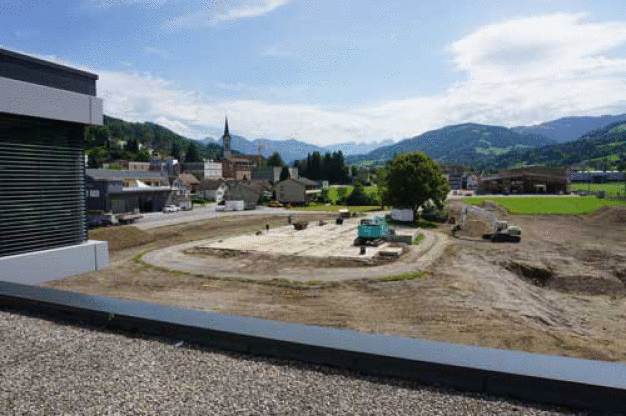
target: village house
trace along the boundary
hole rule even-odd
[[[280,180],[280,176],[283,168],[278,166],[264,166],[255,168],[252,172],[252,180],[263,180],[268,181],[274,183],[278,183]],[[299,175],[298,167],[288,167],[289,175],[290,178],[298,179]]]
[[[200,184],[200,180],[197,179],[193,174],[187,173],[182,173],[178,176],[177,180],[178,180],[184,184],[186,188],[190,190],[190,192],[195,194],[197,191],[198,185]]]
[[[321,189],[318,183],[309,179],[304,177],[301,177],[297,179],[290,178],[282,181],[276,184],[275,189],[276,198],[280,203],[289,204],[303,205],[308,203],[313,200],[321,193]]]
[[[209,201],[213,201],[219,203],[224,200],[225,194],[228,188],[226,181],[222,179],[203,179],[199,184],[197,188],[196,195],[198,197]]]
[[[224,201],[243,201],[245,210],[255,210],[262,193],[258,187],[243,181],[230,181],[228,184],[228,188],[225,194]]]

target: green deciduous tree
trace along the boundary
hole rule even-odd
[[[397,207],[403,207],[412,209],[416,217],[420,206],[430,200],[439,208],[443,207],[449,188],[440,168],[431,158],[420,152],[399,154],[389,163],[386,169],[385,180],[386,196],[390,204]]]

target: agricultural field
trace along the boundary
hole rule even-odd
[[[626,193],[626,185],[622,182],[612,182],[610,183],[604,183],[600,184],[592,183],[591,184],[585,183],[570,183],[570,191],[585,191],[594,192],[605,191],[608,196],[625,195]]]
[[[486,201],[492,201],[503,207],[511,214],[534,215],[579,215],[592,213],[605,206],[626,206],[626,201],[619,201],[595,198],[595,196],[580,197],[576,196],[533,197],[506,197],[508,196],[496,197],[491,196],[489,197],[473,197],[465,198],[464,202],[474,205],[481,205]]]

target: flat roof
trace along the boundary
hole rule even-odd
[[[134,180],[151,179],[167,179],[166,176],[162,175],[160,171],[138,171],[124,170],[102,169],[86,169],[86,176],[88,176],[95,180],[119,180],[130,179]]]
[[[100,77],[96,74],[75,68],[60,64],[50,61],[28,55],[5,49],[0,48],[0,55],[5,55],[16,59],[35,64],[45,66],[56,69],[72,73],[96,80]]]
[[[4,49],[0,49],[0,77],[53,88],[92,96],[96,96],[96,81],[99,77],[96,74],[28,55]]]
[[[208,414],[212,415],[253,414],[295,414],[303,416],[326,414],[453,414],[466,413],[486,415],[515,414],[557,415],[561,409],[541,406],[478,394],[469,395],[443,388],[422,386],[415,383],[376,377],[365,377],[354,372],[267,358],[220,352],[208,348],[156,337],[131,336],[87,325],[70,325],[36,316],[29,316],[5,310],[0,312],[0,326],[3,330],[1,362],[4,366],[2,397],[13,414]]]

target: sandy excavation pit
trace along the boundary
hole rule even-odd
[[[365,254],[360,254],[360,247],[354,245],[354,241],[357,235],[357,227],[360,219],[350,219],[344,221],[343,225],[338,225],[331,221],[320,226],[318,222],[310,222],[306,229],[298,231],[291,225],[263,230],[258,233],[251,233],[213,241],[206,242],[193,248],[197,253],[214,254],[220,255],[255,253],[277,256],[292,256],[322,259],[359,261],[370,263],[381,257],[391,259],[400,257],[406,250],[401,244],[389,243],[382,243],[377,247],[367,246]],[[396,229],[397,234],[405,234],[410,235],[412,241],[418,233],[418,229]]]

